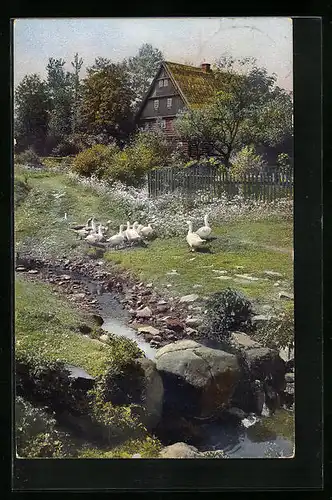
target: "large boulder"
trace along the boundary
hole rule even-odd
[[[196,447],[187,444],[182,442],[178,442],[164,448],[160,453],[160,458],[170,458],[174,459],[181,458],[201,458],[203,457]]]
[[[246,351],[246,361],[252,378],[264,381],[268,380],[273,389],[279,392],[284,390],[285,386],[285,381],[286,365],[279,355],[277,351],[269,348],[261,347],[253,348]]]
[[[137,362],[141,368],[144,374],[144,387],[142,397],[144,403],[145,413],[142,419],[147,428],[154,428],[160,420],[162,414],[164,391],[162,379],[156,368],[155,364],[152,360],[145,358],[139,358]]]
[[[164,402],[164,413],[186,417],[207,418],[218,415],[229,402],[240,376],[240,368],[236,356],[220,350],[210,348],[191,340],[182,340],[168,345],[158,350],[155,357],[156,367],[162,377],[165,391]]]

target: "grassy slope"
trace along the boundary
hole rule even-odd
[[[291,257],[292,239],[292,223],[276,219],[256,222],[240,221],[224,223],[212,229],[219,238],[210,244],[211,253],[189,253],[184,233],[183,238],[157,239],[146,248],[138,248],[127,251],[114,251],[107,254],[107,259],[131,270],[142,279],[155,282],[157,286],[174,295],[196,291],[203,295],[231,286],[239,289],[253,299],[261,299],[270,300],[277,299],[279,289],[292,290],[293,270]],[[24,202],[16,209],[15,227],[18,250],[23,247],[34,252],[38,249],[39,253],[57,256],[69,256],[80,255],[88,250],[87,244],[76,239],[76,235],[67,229],[69,223],[82,223],[92,214],[104,223],[110,218],[112,221],[111,227],[116,229],[120,223],[128,220],[124,207],[116,206],[106,195],[99,195],[88,187],[75,184],[64,174],[42,172],[29,174],[28,183],[32,189]],[[264,279],[241,284],[234,275],[246,273]],[[263,270],[273,270],[283,274],[281,287],[275,287],[274,283],[281,278],[267,278]],[[216,279],[219,274],[212,272],[212,268],[226,270],[233,279],[229,280]],[[166,276],[171,269],[176,269],[181,275]],[[54,197],[55,193],[65,194],[59,198]],[[68,215],[68,222],[63,218],[66,211]],[[237,270],[235,266],[243,266],[245,269]],[[171,288],[166,288],[165,284],[172,284]],[[201,286],[194,289],[194,284]],[[281,247],[278,252],[275,247]]]
[[[57,359],[64,362],[80,366],[93,376],[98,376],[104,371],[107,358],[111,353],[111,348],[70,330],[83,323],[90,324],[87,319],[64,299],[57,296],[53,293],[50,285],[26,281],[21,275],[16,276],[15,291],[16,300],[15,309],[15,331],[16,353],[24,352],[34,354],[40,353],[46,359],[53,360]]]

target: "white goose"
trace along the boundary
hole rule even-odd
[[[190,248],[191,248],[191,251],[195,251],[195,249],[201,247],[205,242],[205,240],[201,238],[198,234],[192,231],[192,223],[191,221],[187,221],[187,223],[189,227],[188,233],[186,239]]]
[[[133,224],[133,229],[135,229],[138,233],[139,234],[141,233],[141,229],[144,227],[141,223],[140,225],[137,221]]]
[[[120,232],[116,234],[107,239],[106,242],[110,243],[111,246],[118,246],[124,243],[125,238],[123,230],[124,225],[120,225],[119,231]]]
[[[206,238],[210,235],[212,230],[208,222],[208,215],[207,213],[204,217],[204,226],[200,227],[196,232],[196,233],[200,238],[204,239]]]
[[[100,224],[98,227],[98,231],[94,231],[85,237],[85,240],[90,243],[94,243],[101,242],[104,240],[104,236],[101,229],[101,228]]]
[[[153,228],[152,228],[150,223],[146,226],[141,228],[140,233],[143,237],[148,237],[152,235],[153,233]]]
[[[130,228],[130,224],[131,223],[127,222],[127,229],[125,232],[127,238],[129,242],[133,243],[141,240],[142,239],[137,230],[133,228],[131,230]]]
[[[125,231],[124,230],[124,235],[127,240],[129,240],[128,233],[129,235],[130,229],[130,223],[131,222],[127,221],[127,227]]]

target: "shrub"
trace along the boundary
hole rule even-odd
[[[15,408],[16,430],[15,434],[16,440],[16,449],[19,456],[24,458],[47,457],[59,457],[72,456],[74,451],[69,440],[68,434],[57,429],[56,424],[56,420],[42,408],[35,407],[18,395],[15,401]]]
[[[42,165],[40,158],[34,150],[30,148],[16,155],[15,156],[15,160],[18,164],[29,165],[36,167],[38,167]]]
[[[119,148],[114,144],[108,146],[100,144],[98,144],[78,154],[75,158],[72,164],[72,170],[82,176],[90,177],[93,175],[100,179],[108,174],[113,161],[114,156],[119,152]]]
[[[251,318],[253,314],[251,302],[239,292],[228,288],[221,292],[217,292],[211,295],[206,304],[207,314],[206,313],[207,318],[205,326],[206,334],[211,338],[222,341],[227,339],[232,331],[240,330],[245,331],[249,330],[251,327]]]
[[[259,327],[255,333],[255,339],[267,347],[275,349],[293,348],[294,338],[294,310],[292,307],[291,309],[287,309],[281,313],[272,315],[272,318],[263,325]]]
[[[27,178],[19,179],[21,178],[15,178],[14,183],[14,204],[15,208],[22,204],[28,195],[31,189],[31,187],[28,183],[28,182]]]
[[[281,173],[286,174],[291,173],[292,169],[290,158],[288,154],[284,153],[280,153],[277,158],[277,164],[279,169]]]
[[[265,165],[265,162],[260,154],[256,154],[254,146],[246,146],[235,154],[231,161],[232,164],[230,170],[234,175],[240,175],[254,173],[259,173]]]
[[[60,142],[57,146],[52,149],[52,154],[56,156],[64,157],[66,156],[79,154],[80,150],[77,145],[73,142],[68,141],[70,140],[62,140],[64,141]]]

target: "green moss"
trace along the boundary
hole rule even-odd
[[[124,443],[112,449],[102,449],[83,447],[78,452],[78,458],[131,458],[135,454],[140,454],[142,458],[157,458],[162,448],[160,441],[155,437],[147,435],[146,437],[134,440],[128,440]]]

